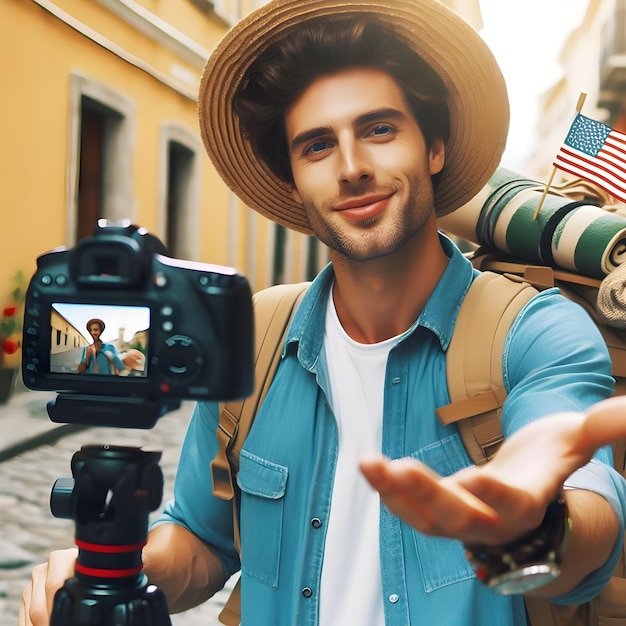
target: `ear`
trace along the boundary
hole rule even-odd
[[[445,146],[442,138],[436,138],[431,144],[428,155],[429,165],[429,170],[431,175],[439,173],[443,168],[445,164]]]

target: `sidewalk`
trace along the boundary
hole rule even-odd
[[[56,398],[57,392],[35,391],[28,390],[19,379],[15,391],[5,404],[0,404],[0,462],[8,460],[28,450],[43,444],[52,443],[62,437],[79,431],[87,427],[81,425],[53,423],[48,416],[46,407],[47,402]]]
[[[34,564],[45,560],[52,549],[71,545],[74,532],[73,524],[66,519],[56,519],[51,514],[49,502],[52,484],[59,477],[68,475],[70,457],[82,444],[106,440],[112,435],[109,428],[51,423],[46,410],[47,402],[56,398],[56,392],[29,391],[20,383],[7,403],[0,405],[0,526],[3,531],[0,541],[0,626],[15,626],[22,592],[30,579],[31,570]],[[160,464],[165,477],[163,503],[172,496],[173,485],[180,449],[193,404],[185,403],[180,410],[170,413],[160,421],[155,429],[115,431],[123,445],[146,447],[164,452]],[[189,611],[171,616],[171,626],[220,626],[218,616],[234,584],[235,576],[212,599]],[[90,428],[90,433],[81,432]]]

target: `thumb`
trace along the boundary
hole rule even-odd
[[[603,446],[610,444],[619,439],[626,438],[626,396],[617,396],[599,402],[593,405],[587,410],[583,427],[583,434],[586,446],[594,450]]]

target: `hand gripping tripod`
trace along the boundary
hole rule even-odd
[[[157,509],[161,502],[163,487],[163,477],[159,464],[161,451],[146,451],[132,447],[87,445],[74,454],[71,464],[73,479],[61,478],[55,482],[50,499],[51,510],[54,517],[74,519],[76,524],[75,540],[79,550],[74,574],[56,594],[51,619],[51,626],[171,626],[167,604],[163,594],[155,585],[150,585],[142,570],[141,551],[147,540],[149,512]]]

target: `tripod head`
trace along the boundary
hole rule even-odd
[[[73,519],[76,524],[75,540],[79,550],[74,577],[67,580],[55,597],[50,626],[171,626],[169,612],[163,593],[148,581],[142,570],[141,551],[147,540],[149,513],[157,509],[161,502],[163,487],[163,477],[159,464],[161,453],[157,451],[145,451],[135,447],[87,445],[73,455],[71,464],[73,479],[58,479],[53,487],[50,500],[52,513],[55,517]]]

